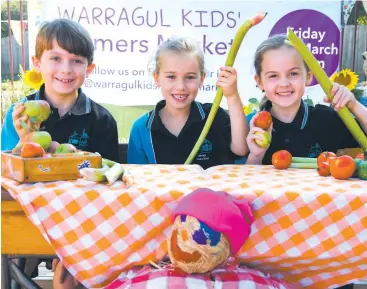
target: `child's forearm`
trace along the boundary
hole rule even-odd
[[[239,96],[234,96],[226,99],[227,101],[230,119],[231,129],[231,136],[232,140],[230,148],[231,148],[231,151],[237,155],[242,156],[246,155],[248,152],[248,146],[246,140],[249,130],[245,117],[243,110],[243,106],[241,100]]]
[[[262,164],[262,161],[265,155],[265,153],[259,155],[255,155],[250,152],[250,153],[246,161],[246,164],[251,165],[257,165]]]
[[[360,102],[357,101],[355,106],[354,107],[350,109],[352,114],[354,115],[360,124],[364,132],[367,134],[367,108],[363,106]]]

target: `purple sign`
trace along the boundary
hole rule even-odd
[[[274,26],[271,31],[269,36],[281,33],[286,33],[288,27],[292,27],[297,36],[301,38],[318,61],[329,77],[337,70],[339,61],[340,39],[340,31],[336,24],[329,17],[322,13],[314,10],[306,9],[300,9],[302,10],[297,10],[283,16]],[[317,84],[315,77],[311,85]]]

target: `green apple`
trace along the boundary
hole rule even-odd
[[[262,136],[262,140],[255,139],[256,144],[262,148],[268,148],[271,142],[271,136],[269,132],[265,131],[263,133],[259,132],[256,132],[255,135],[259,135]]]
[[[71,144],[67,143],[64,143],[57,146],[54,153],[57,154],[69,153],[73,153],[77,152],[77,148]]]
[[[41,145],[45,151],[47,151],[51,145],[52,139],[49,133],[45,131],[34,131],[36,132],[32,132],[27,135],[26,138],[25,142],[33,142],[37,143]]]
[[[34,123],[40,123],[44,121],[49,117],[51,110],[50,111],[50,106],[47,101],[41,100],[31,100],[33,101],[28,101],[23,104],[25,108],[23,112],[23,115],[27,115],[33,124]]]

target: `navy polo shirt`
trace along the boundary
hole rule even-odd
[[[96,103],[89,98],[79,88],[76,102],[69,112],[62,117],[59,116],[58,109],[51,106],[51,113],[48,119],[40,124],[40,130],[46,131],[51,134],[52,140],[62,143],[70,143],[80,150],[100,153],[105,158],[118,161],[118,134],[116,121],[108,111],[100,105]],[[11,117],[12,108],[10,109],[7,116],[7,120],[3,127],[2,138],[6,138],[10,139],[13,133],[19,139],[14,129]],[[37,93],[27,97],[28,100],[46,100],[44,92],[44,84]],[[12,149],[12,145],[2,141],[3,149]]]
[[[150,127],[152,143],[157,164],[183,164],[191,152],[199,137],[202,131],[210,111],[212,104],[206,103],[205,105],[195,101],[191,104],[190,114],[186,123],[178,136],[171,134],[163,124],[159,116],[159,112],[166,104],[165,100],[161,100],[156,106],[155,110],[150,113],[146,125]],[[214,119],[212,126],[193,163],[201,166],[205,169],[212,166],[231,163],[234,163],[234,160],[237,156],[232,153],[230,149],[231,137],[231,128],[229,115],[221,108],[219,108]]]
[[[339,149],[360,147],[334,109],[331,107],[323,105],[310,106],[302,102],[294,120],[290,123],[284,123],[273,116],[273,128],[271,144],[267,151],[263,160],[263,164],[271,164],[271,158],[273,153],[282,149],[289,151],[295,157],[303,157],[316,158],[322,151],[330,151],[335,153]],[[271,111],[271,102],[268,102],[265,109]]]

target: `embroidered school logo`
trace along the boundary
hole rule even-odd
[[[317,143],[313,145],[311,145],[308,155],[309,158],[316,158],[322,151],[322,150],[321,146]]]
[[[75,146],[79,149],[84,149],[88,147],[89,141],[89,137],[84,128],[82,134],[78,134],[75,130],[74,132],[70,137],[69,135],[68,143],[69,143]]]
[[[206,139],[205,138],[204,142],[200,148],[200,149],[197,155],[196,160],[208,160],[209,158],[209,156],[212,152],[212,143]]]
[[[212,143],[206,139],[205,138],[204,142],[201,147],[199,151],[199,153],[211,153],[212,151]]]

